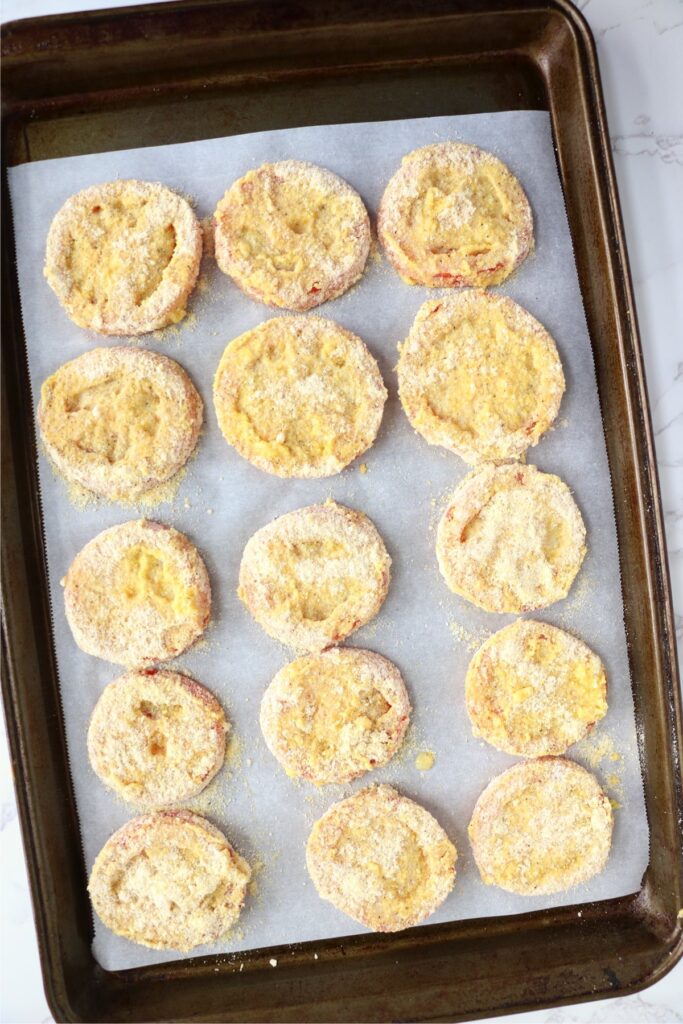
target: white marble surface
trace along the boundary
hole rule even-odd
[[[596,36],[645,357],[668,541],[679,651],[683,645],[683,0],[578,0]],[[0,739],[0,1020],[9,1024],[52,1021],[43,993],[29,895],[4,731]],[[683,962],[658,983],[637,996],[521,1015],[510,1020],[554,1024],[577,1022],[683,1022]],[[116,0],[2,0],[2,21],[59,11],[114,6]]]

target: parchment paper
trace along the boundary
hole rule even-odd
[[[588,554],[570,596],[535,616],[576,632],[604,659],[609,679],[609,713],[590,738],[568,753],[594,771],[616,803],[613,850],[604,873],[587,884],[555,897],[520,898],[481,883],[465,834],[475,801],[489,780],[516,760],[473,738],[463,702],[464,673],[477,644],[515,617],[482,613],[448,591],[438,572],[434,548],[436,524],[446,498],[469,468],[453,454],[430,446],[412,431],[397,401],[395,369],[398,342],[405,338],[419,305],[434,292],[403,284],[383,259],[371,258],[362,281],[349,293],[317,310],[361,335],[377,358],[390,394],[378,440],[363,459],[369,472],[360,474],[358,461],[336,478],[286,482],[255,469],[226,444],[219,432],[211,400],[212,377],[227,342],[275,313],[244,296],[208,257],[188,323],[140,342],[177,360],[190,372],[206,403],[206,428],[174,501],[146,513],[187,533],[206,559],[213,588],[213,623],[204,642],[176,663],[217,693],[231,718],[236,738],[225,770],[191,806],[209,816],[258,870],[241,921],[225,942],[196,952],[228,952],[358,933],[364,930],[318,897],[304,867],[304,847],[312,823],[333,801],[372,782],[389,781],[433,812],[458,846],[458,878],[453,892],[429,922],[503,915],[621,896],[638,890],[648,859],[648,838],[625,639],[613,505],[593,364],[547,113],[531,111],[303,128],[33,163],[9,170],[25,331],[35,405],[41,382],[64,362],[94,346],[122,343],[82,331],[68,320],[43,278],[44,245],[50,221],[68,195],[90,184],[127,176],[161,181],[195,198],[199,217],[210,215],[231,181],[262,162],[297,157],[331,168],[359,190],[373,218],[384,187],[406,151],[437,140],[456,139],[477,143],[502,158],[523,183],[534,212],[536,251],[500,290],[517,300],[542,322],[556,339],[568,383],[557,424],[529,454],[527,460],[560,475],[573,490],[588,528]],[[280,513],[330,497],[366,512],[378,526],[393,559],[393,580],[379,618],[353,635],[350,642],[376,650],[399,664],[414,704],[413,724],[403,751],[390,765],[347,786],[320,789],[290,780],[265,747],[258,724],[259,701],[272,676],[293,655],[264,634],[235,596],[242,547],[253,532]],[[39,461],[56,644],[67,736],[87,869],[110,834],[136,813],[102,786],[89,767],[86,750],[87,721],[103,687],[123,670],[79,651],[66,624],[60,580],[79,549],[103,528],[141,514],[105,502],[78,509],[42,454]],[[151,951],[114,936],[95,919],[94,953],[104,968],[119,969],[178,958],[171,953]],[[425,749],[437,757],[432,771],[418,772],[414,757]]]

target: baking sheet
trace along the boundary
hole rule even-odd
[[[515,617],[483,613],[449,592],[439,575],[434,549],[436,523],[448,496],[469,468],[453,454],[427,445],[410,427],[397,401],[395,372],[396,344],[406,336],[419,305],[435,292],[405,285],[375,252],[362,279],[350,293],[316,310],[361,335],[377,358],[390,394],[375,447],[339,476],[317,481],[283,481],[256,470],[223,441],[210,400],[213,374],[228,340],[276,313],[246,297],[206,258],[187,322],[136,342],[177,359],[190,373],[205,401],[206,424],[198,449],[173,500],[144,512],[187,533],[205,557],[213,588],[213,622],[203,642],[172,665],[193,675],[221,698],[234,727],[227,765],[203,794],[187,804],[217,823],[257,870],[239,924],[223,942],[193,953],[231,952],[358,933],[365,930],[318,897],[305,871],[304,846],[313,821],[334,801],[372,782],[390,782],[433,812],[457,845],[459,855],[456,887],[429,923],[516,913],[621,896],[638,890],[648,859],[648,836],[625,640],[613,503],[592,358],[547,114],[531,111],[303,128],[26,164],[9,170],[23,316],[34,400],[44,379],[61,364],[93,346],[122,343],[80,330],[63,314],[42,275],[45,238],[52,218],[68,195],[93,183],[125,176],[159,180],[194,197],[199,217],[209,216],[231,181],[265,160],[300,158],[327,166],[349,181],[361,194],[373,216],[386,183],[406,152],[426,143],[452,138],[477,143],[503,159],[521,180],[534,211],[536,251],[499,290],[522,304],[548,328],[558,345],[568,385],[556,425],[528,455],[528,460],[562,477],[573,490],[588,529],[588,555],[568,598],[533,616],[577,632],[602,658],[608,673],[610,711],[588,740],[570,749],[569,755],[595,772],[616,806],[613,850],[605,871],[589,883],[553,897],[522,898],[482,884],[468,847],[466,828],[476,799],[489,780],[516,760],[473,738],[464,707],[462,680],[476,645]],[[267,750],[258,725],[258,703],[273,674],[293,655],[263,633],[235,596],[242,547],[253,532],[279,514],[329,497],[367,513],[378,526],[394,561],[389,596],[376,619],[349,639],[395,660],[404,675],[415,710],[405,746],[391,764],[349,785],[321,788],[290,780]],[[69,752],[88,872],[107,836],[136,813],[102,786],[88,765],[86,746],[88,718],[103,687],[123,670],[79,651],[66,624],[60,581],[76,552],[99,531],[141,513],[102,502],[77,507],[41,452],[39,462],[56,647]],[[121,969],[182,957],[139,947],[113,935],[95,919],[94,955],[105,969]],[[415,757],[427,749],[436,755],[433,769],[417,771]]]

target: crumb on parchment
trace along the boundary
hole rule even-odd
[[[432,769],[436,761],[435,754],[430,750],[419,752],[415,760],[415,767],[420,771],[428,771]]]

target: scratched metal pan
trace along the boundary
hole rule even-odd
[[[651,860],[638,895],[570,909],[422,927],[394,936],[365,935],[315,944],[318,961],[295,947],[242,954],[239,967],[210,956],[111,974],[99,968],[91,953],[92,928],[78,824],[68,769],[51,633],[34,436],[6,186],[3,175],[2,454],[3,684],[9,735],[47,997],[56,1019],[67,1021],[344,1021],[459,1020],[633,992],[660,977],[682,953],[681,839],[677,823],[683,816],[679,755],[680,713],[672,615],[658,485],[639,339],[593,40],[584,21],[567,0],[278,0],[182,0],[171,4],[35,19],[7,24],[2,33],[4,82],[3,137],[6,164],[301,125],[530,108],[550,112],[596,367],[615,499],[625,612],[651,837]],[[277,973],[267,966],[271,955],[280,961]]]

